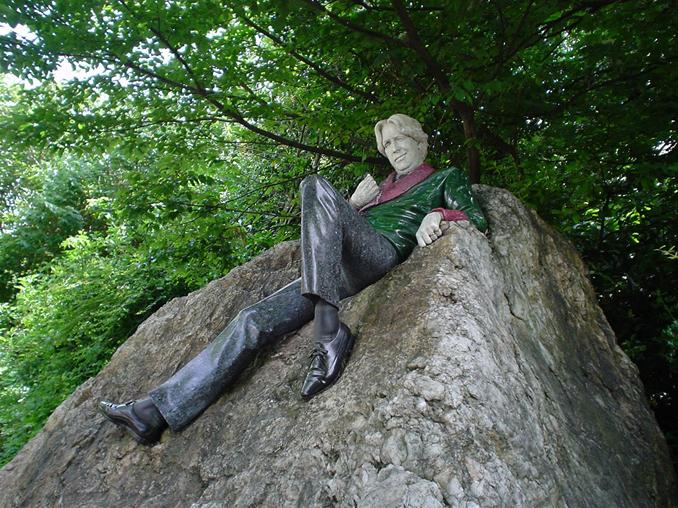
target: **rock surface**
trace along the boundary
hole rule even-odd
[[[138,397],[172,374],[208,342],[239,310],[298,276],[298,249],[296,243],[283,243],[197,292],[170,302],[138,328],[98,376],[85,383],[52,414],[44,429],[0,473],[1,506],[270,507],[443,507],[543,506],[552,507],[668,507],[676,498],[676,481],[664,440],[646,403],[636,369],[622,351],[597,303],[583,264],[571,246],[506,191],[480,186],[476,191],[491,224],[489,239],[470,226],[456,224],[434,245],[419,250],[382,280],[342,304],[342,318],[359,337],[351,361],[339,383],[307,404],[298,393],[312,345],[310,325],[261,353],[253,367],[191,426],[179,434],[165,433],[158,447],[141,447],[95,412],[98,398],[121,400]]]

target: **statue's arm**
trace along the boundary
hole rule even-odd
[[[349,203],[354,209],[358,210],[372,201],[379,195],[380,190],[374,178],[368,173],[363,180],[359,184],[353,194],[349,199]]]
[[[419,246],[423,247],[432,243],[436,240],[441,237],[444,229],[442,219],[443,221],[443,213],[435,210],[425,216],[418,229],[415,236]]]
[[[461,171],[453,167],[446,179],[444,189],[444,194],[445,208],[433,209],[441,212],[445,221],[457,221],[468,220],[479,230],[485,232],[487,229],[487,222],[481,209],[472,193],[471,185],[466,175]]]
[[[445,207],[434,208],[430,213],[425,216],[416,234],[417,241],[420,246],[429,245],[442,236],[442,232],[446,229],[449,222],[470,221],[475,227],[484,232],[487,228],[487,223],[482,211],[472,193],[470,182],[465,174],[453,167],[449,172],[444,185],[444,195]]]

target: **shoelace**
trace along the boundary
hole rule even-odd
[[[310,355],[311,360],[314,360],[316,357],[320,359],[321,364],[321,368],[326,369],[327,367],[327,352],[325,348],[322,344],[316,343],[312,352]]]

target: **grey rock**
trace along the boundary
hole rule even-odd
[[[506,191],[482,186],[475,189],[491,224],[489,237],[464,224],[454,224],[442,239],[414,254],[382,280],[342,304],[341,317],[359,337],[351,361],[338,384],[306,404],[298,394],[312,345],[310,325],[261,353],[254,366],[189,428],[179,434],[165,433],[159,446],[143,448],[96,413],[97,399],[123,400],[138,397],[168,377],[205,345],[241,309],[298,276],[298,244],[283,243],[189,296],[172,300],[140,326],[99,375],[85,383],[52,414],[44,428],[0,473],[1,506],[268,507],[498,507],[668,507],[677,500],[676,479],[664,441],[645,399],[636,368],[621,351],[595,297],[584,266],[572,246]]]

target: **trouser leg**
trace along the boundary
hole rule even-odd
[[[172,430],[178,430],[186,426],[222,394],[225,388],[239,375],[252,359],[257,350],[269,343],[274,339],[296,330],[313,318],[313,302],[301,295],[300,290],[301,283],[298,279],[277,292],[247,308],[243,309],[207,347],[164,383],[150,393],[150,397]]]
[[[302,217],[301,239],[302,259],[302,294],[319,297],[337,307],[340,299],[354,294],[379,279],[398,263],[397,253],[391,243],[371,226],[364,217],[357,213],[326,179],[318,176],[309,176],[301,183]]]
[[[355,294],[380,278],[398,263],[397,254],[391,243],[374,230],[337,192],[326,180],[320,177],[308,177],[302,183],[302,277],[268,297],[241,311],[209,345],[168,380],[150,393],[150,397],[173,431],[186,426],[211,404],[250,362],[257,350],[279,337],[298,329],[313,318],[314,300],[319,297],[336,306],[341,298]]]

